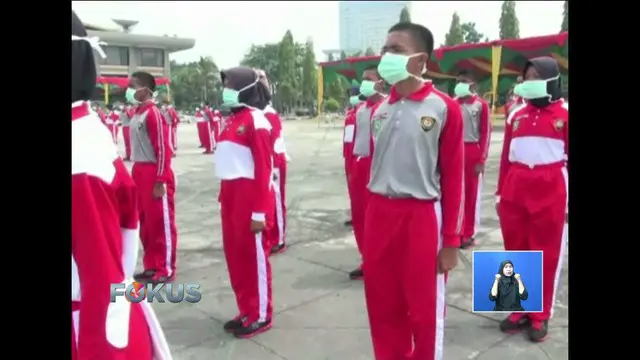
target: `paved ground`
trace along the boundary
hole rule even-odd
[[[177,210],[179,237],[178,282],[197,282],[202,284],[203,300],[197,304],[154,304],[172,348],[176,360],[224,359],[231,360],[373,360],[362,283],[348,280],[347,274],[358,262],[359,258],[351,231],[341,224],[347,219],[348,202],[341,160],[341,128],[305,120],[286,122],[287,146],[292,158],[288,176],[289,238],[290,248],[286,253],[273,258],[275,319],[273,329],[251,340],[237,340],[224,333],[220,326],[236,312],[221,248],[220,222],[217,202],[218,182],[214,179],[212,157],[203,155],[196,147],[196,125],[183,125],[179,131],[179,155],[173,163],[178,177]],[[560,287],[555,316],[551,324],[551,338],[543,344],[531,344],[521,335],[504,335],[497,328],[499,317],[471,313],[471,252],[463,251],[459,267],[449,275],[444,359],[511,360],[568,359],[567,276]],[[502,245],[491,194],[495,188],[498,156],[501,150],[502,134],[496,133],[493,138],[483,197],[483,223],[479,249],[501,249]]]

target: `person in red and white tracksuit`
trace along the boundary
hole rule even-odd
[[[222,114],[221,113],[218,109],[214,109],[212,112],[213,118],[212,125],[212,129],[214,137],[214,141],[216,145],[219,140],[219,135],[223,118]]]
[[[109,130],[112,136],[113,141],[116,145],[118,142],[118,129],[119,119],[120,117],[116,110],[114,109],[112,105],[108,105],[109,112],[106,117],[105,120],[107,127]]]
[[[525,80],[517,90],[528,101],[510,113],[505,130],[504,144],[500,166],[497,193],[497,209],[506,250],[543,251],[543,311],[539,313],[513,313],[499,325],[504,332],[520,331],[526,327],[530,340],[536,342],[543,341],[548,335],[547,327],[552,312],[567,245],[568,181],[567,165],[568,161],[569,116],[568,103],[561,98],[561,85],[558,62],[549,56],[530,59],[524,70]]]
[[[350,104],[350,108],[347,110],[344,124],[343,135],[343,156],[345,173],[348,193],[350,204],[353,202],[352,197],[351,180],[354,157],[353,152],[353,147],[355,134],[356,118],[355,114],[366,98],[361,96],[359,87],[355,87],[350,90],[352,95],[349,100]],[[350,213],[351,219],[344,222],[344,226],[352,226],[352,209],[350,205]]]
[[[170,129],[171,133],[172,144],[174,152],[174,154],[178,151],[178,133],[177,129],[180,122],[180,118],[178,113],[175,109],[173,105],[169,103],[167,106],[167,113],[169,114],[171,121]]]
[[[274,207],[273,203],[272,174],[272,158],[271,125],[264,115],[263,110],[270,101],[269,92],[259,80],[258,74],[252,68],[242,67],[235,67],[220,73],[223,85],[223,103],[231,108],[231,113],[221,134],[214,162],[216,175],[221,181],[219,200],[221,210],[223,245],[231,286],[235,294],[238,308],[238,313],[236,317],[224,324],[224,330],[240,338],[248,338],[267,330],[272,326],[272,301],[271,268],[269,260],[270,241],[267,232]]]
[[[362,76],[363,80],[360,89],[361,94],[366,97],[365,103],[359,107],[355,114],[356,119],[354,143],[353,148],[353,165],[351,175],[351,200],[352,218],[354,234],[357,246],[361,256],[363,251],[365,220],[365,215],[370,194],[367,185],[370,179],[371,162],[371,158],[374,148],[371,127],[371,122],[372,116],[384,98],[383,94],[374,90],[373,86],[366,87],[367,84],[372,85],[381,81],[375,66],[365,69]],[[361,279],[363,276],[362,262],[359,267],[351,271],[348,276],[352,279]]]
[[[106,120],[107,117],[104,112],[99,105],[95,105],[95,111],[101,121],[105,126],[107,125]]]
[[[443,360],[443,352],[446,274],[456,266],[458,260],[463,216],[463,181],[464,165],[463,124],[459,105],[447,95],[436,89],[431,82],[423,80],[422,76],[433,47],[433,36],[427,28],[417,24],[401,22],[391,28],[387,36],[378,70],[381,77],[392,85],[389,95],[377,109],[372,124],[375,145],[368,188],[372,194],[366,211],[364,249],[364,286],[375,360],[416,359]]]
[[[160,112],[168,128],[169,143],[171,147],[172,153],[172,157],[176,157],[175,147],[172,128],[173,123],[173,119],[170,112],[169,107],[169,103],[166,98],[160,108]]]
[[[456,100],[460,106],[464,124],[465,162],[465,213],[461,248],[465,249],[476,245],[475,235],[480,223],[480,208],[484,167],[485,162],[488,156],[491,134],[491,123],[489,115],[489,105],[475,93],[475,80],[470,72],[463,70],[458,75],[455,90]]]
[[[130,161],[131,152],[130,133],[130,121],[134,114],[134,110],[132,106],[128,105],[121,109],[120,121],[122,125],[122,132],[125,149],[125,156],[124,161]]]
[[[72,203],[71,296],[72,307],[71,360],[86,360],[97,359],[114,360],[118,359],[171,360],[170,350],[158,321],[149,303],[145,302],[133,304],[121,297],[115,302],[110,302],[110,284],[129,282],[135,265],[138,241],[137,231],[138,221],[136,187],[124,164],[118,155],[116,147],[97,114],[89,109],[89,101],[95,90],[96,74],[93,54],[94,48],[103,52],[92,38],[88,38],[83,25],[72,11],[72,93],[71,116],[72,140],[71,199]]]
[[[205,147],[203,154],[213,154],[213,140],[207,113],[205,109],[196,108],[195,117],[197,126],[198,134],[201,145],[200,147]]]
[[[272,227],[272,233],[269,237],[274,241],[271,248],[270,253],[273,254],[283,253],[286,249],[286,189],[287,167],[288,157],[284,140],[282,119],[273,107],[269,103],[264,110],[264,114],[271,126],[271,137],[273,144],[273,171],[275,207],[275,226]],[[266,74],[263,70],[256,70],[260,77],[262,83],[267,89],[271,89]]]
[[[171,162],[172,156],[168,125],[151,98],[156,88],[154,77],[148,73],[139,71],[131,75],[126,95],[128,101],[137,105],[136,111],[130,122],[130,133],[132,150],[131,158],[133,162],[132,175],[139,191],[140,219],[140,236],[144,251],[143,264],[145,270],[134,277],[139,281],[169,282],[175,279],[177,243],[177,232],[175,220],[175,200],[176,182]]]

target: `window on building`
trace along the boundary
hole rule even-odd
[[[129,48],[120,46],[104,46],[103,49],[106,55],[105,59],[101,59],[101,65],[125,66],[129,66]]]
[[[164,50],[158,49],[143,48],[136,50],[136,65],[144,67],[164,67]]]

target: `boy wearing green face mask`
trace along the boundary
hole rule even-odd
[[[484,170],[484,164],[487,158],[490,141],[491,127],[488,104],[474,92],[476,85],[472,74],[466,70],[462,70],[457,77],[457,84],[454,90],[457,101],[460,107],[463,120],[464,131],[465,171],[464,176],[465,180],[464,215],[463,236],[461,246],[462,250],[476,245],[475,234],[480,222],[480,197],[482,186],[482,177]]]
[[[351,198],[352,218],[354,233],[357,245],[361,255],[362,253],[364,238],[365,217],[369,196],[369,190],[366,189],[370,178],[371,158],[374,148],[371,119],[376,110],[384,98],[382,94],[376,90],[376,85],[382,82],[378,73],[376,64],[365,69],[363,73],[363,80],[360,88],[360,92],[366,99],[365,103],[355,112],[355,134],[353,142],[353,154],[354,160],[352,169],[351,184],[352,194]],[[349,275],[351,279],[359,279],[363,277],[362,265],[352,271]]]
[[[399,359],[442,359],[445,303],[445,275],[457,265],[463,217],[463,125],[459,104],[421,77],[433,50],[433,34],[421,25],[403,22],[395,25],[389,30],[378,70],[382,78],[392,85],[388,96],[373,115],[374,148],[368,187],[371,193],[365,216],[364,249],[365,293],[375,356],[376,360]]]

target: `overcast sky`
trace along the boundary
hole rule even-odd
[[[72,6],[82,21],[96,25],[114,28],[119,28],[110,19],[124,19],[141,21],[132,32],[156,35],[174,35],[197,39],[194,49],[172,54],[171,58],[180,61],[190,61],[202,56],[211,56],[221,69],[237,65],[252,44],[260,44],[280,41],[287,29],[291,30],[295,40],[303,43],[308,37],[313,39],[318,61],[326,60],[321,50],[339,48],[338,1],[197,1],[72,1]],[[437,45],[442,44],[453,14],[457,10],[462,22],[475,21],[477,30],[492,39],[498,39],[501,1],[413,1],[411,15],[412,21],[427,26],[434,34]],[[517,12],[520,24],[520,36],[525,37],[558,33],[562,20],[563,1],[517,1]]]

